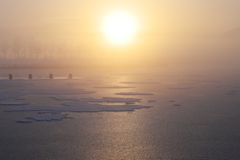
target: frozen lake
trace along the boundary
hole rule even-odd
[[[213,68],[209,69],[174,67],[160,68],[111,69],[77,69],[55,70],[48,69],[44,70],[0,70],[0,114],[1,138],[0,159],[58,159],[98,159],[131,159],[190,160],[194,159],[199,160],[211,159],[218,160],[225,159],[240,160],[240,70],[234,69],[219,69]],[[13,74],[13,80],[8,80],[8,74]],[[33,74],[33,79],[28,81],[28,74]],[[69,74],[74,75],[72,80],[67,78]],[[49,79],[49,74],[53,74],[54,79]]]

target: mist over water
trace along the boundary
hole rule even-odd
[[[1,132],[0,159],[17,159],[21,160],[32,159],[87,159],[91,160],[124,159],[197,160],[211,159],[216,160],[240,160],[240,130],[239,126],[240,118],[239,108],[240,104],[240,41],[239,0],[219,1],[205,1],[201,0],[189,1],[183,0],[159,1],[153,0],[145,1],[125,0],[117,1],[103,0],[99,1],[53,0],[32,1],[0,0],[0,122]],[[102,25],[105,18],[116,12],[133,16],[137,25],[131,40],[124,42],[121,32],[127,34],[132,30],[119,31],[133,22],[123,20],[121,14],[117,16],[125,25],[117,24],[116,17],[108,21],[111,31],[105,30],[107,34],[111,34],[116,41],[121,40],[122,44],[111,43],[102,32]],[[118,26],[116,30],[110,26]]]

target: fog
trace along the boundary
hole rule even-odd
[[[41,64],[47,61],[53,61],[57,63],[78,63],[84,66],[112,67],[115,66],[121,67],[138,66],[162,66],[185,65],[212,66],[238,66],[240,35],[239,8],[239,1],[234,0],[228,1],[196,1],[192,2],[184,1],[176,1],[160,2],[153,0],[146,3],[143,1],[131,1],[127,3],[123,1],[112,2],[107,0],[101,1],[77,1],[73,0],[68,2],[55,0],[36,2],[28,1],[0,0],[0,7],[1,11],[0,20],[0,52],[1,64],[6,63],[19,63],[24,60],[24,62]],[[108,43],[102,32],[101,27],[104,16],[115,10],[123,10],[129,12],[136,17],[140,30],[136,34],[132,42],[124,46],[116,46]]]

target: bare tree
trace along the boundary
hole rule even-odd
[[[14,54],[14,58],[17,59],[19,59],[19,55],[21,51],[22,47],[21,45],[20,38],[18,37],[16,37],[13,42],[12,49]]]
[[[5,61],[6,55],[9,49],[9,45],[7,41],[6,40],[2,40],[4,41],[1,41],[0,45],[0,49],[3,55]]]

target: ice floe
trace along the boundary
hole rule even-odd
[[[24,102],[0,102],[0,105],[27,105],[32,103]]]
[[[134,92],[122,92],[118,93],[114,93],[117,95],[155,95],[151,93],[146,93]]]
[[[25,117],[28,119],[32,119],[38,121],[48,121],[57,120],[61,120],[67,118],[73,118],[71,117],[67,117],[67,114],[54,114],[52,115],[47,115],[37,116]]]

